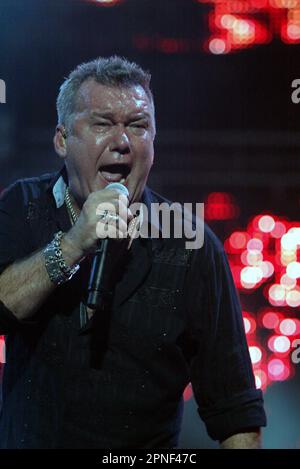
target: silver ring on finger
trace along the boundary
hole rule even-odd
[[[107,223],[111,220],[113,220],[117,221],[119,219],[118,215],[112,214],[108,212],[110,211],[106,210],[102,211],[104,212],[100,212],[100,220],[101,220],[105,223]]]
[[[103,210],[98,213],[100,220],[105,219],[106,219],[109,213],[109,211],[107,210]]]
[[[107,223],[109,220],[113,220],[115,221],[119,220],[119,216],[118,215],[110,214],[111,213],[107,214],[106,221]]]

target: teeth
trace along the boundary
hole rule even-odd
[[[123,177],[120,181],[121,184],[124,184],[126,179],[124,178]]]

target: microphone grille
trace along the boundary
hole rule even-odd
[[[120,183],[114,182],[115,183],[111,183],[106,186],[105,189],[112,189],[117,191],[121,194],[126,195],[124,196],[129,197],[129,192],[127,188],[127,187]]]

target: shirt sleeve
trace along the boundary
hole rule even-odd
[[[190,273],[189,282],[191,286],[189,291],[188,308],[192,319],[194,339],[197,345],[195,354],[191,361],[190,376],[195,399],[198,405],[198,411],[206,426],[208,434],[212,439],[222,441],[232,435],[266,425],[266,418],[263,406],[263,398],[261,390],[256,389],[252,367],[245,335],[241,309],[229,266],[223,247],[213,234],[209,234],[203,248],[194,253]]]
[[[17,260],[23,258],[30,253],[30,245],[28,233],[28,225],[26,222],[26,217],[22,195],[21,184],[15,183],[7,189],[1,194],[0,201],[0,275],[11,264]],[[12,331],[22,324],[5,305],[2,300],[0,290],[0,334],[6,334]]]

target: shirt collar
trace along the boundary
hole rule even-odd
[[[64,199],[65,193],[68,183],[68,178],[66,168],[64,165],[60,170],[52,174],[52,178],[50,179],[47,191],[50,197],[54,199],[55,204],[56,208],[61,208],[64,204]]]
[[[67,185],[62,175],[60,175],[58,179],[54,185],[52,191],[53,196],[55,200],[56,206],[58,208],[62,207],[64,203],[65,199],[65,194],[67,186]]]
[[[66,191],[68,178],[66,168],[65,165],[59,172],[55,174],[50,184],[49,190],[50,188],[55,202],[56,208],[60,208],[64,205],[65,199],[65,193]],[[153,202],[158,202],[155,196],[148,186],[146,186],[142,195],[141,201],[144,205],[143,208],[148,210],[148,214],[151,214],[151,206]],[[161,232],[161,225],[158,218],[153,216],[148,219],[148,223],[154,225],[156,231]],[[141,227],[144,220],[143,211],[141,209],[139,219]]]

